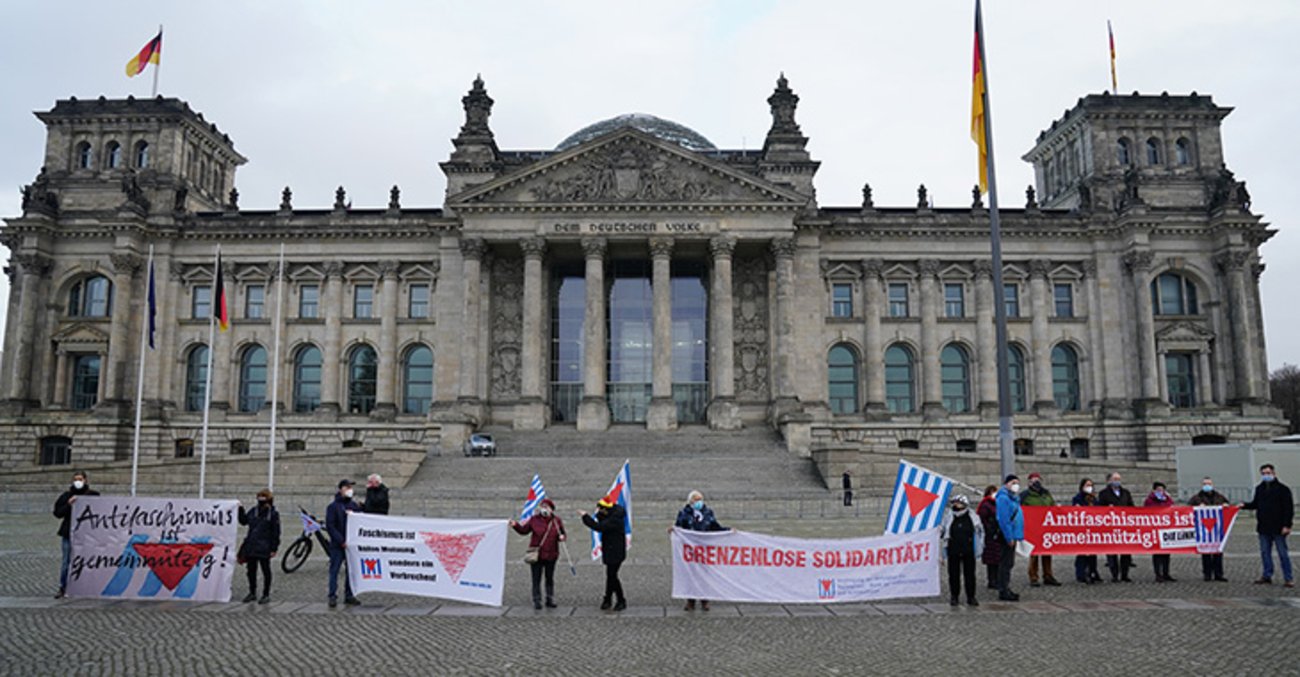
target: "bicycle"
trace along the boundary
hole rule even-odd
[[[318,519],[299,506],[300,515],[303,525],[303,532],[288,548],[281,559],[281,568],[285,574],[293,573],[303,565],[311,553],[313,547],[311,535],[315,535],[316,539],[324,552],[328,552],[329,544],[324,535],[324,529]]]

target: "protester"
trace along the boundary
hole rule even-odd
[[[843,500],[843,505],[847,507],[852,505],[853,496],[851,476],[851,471],[846,469],[842,476]]]
[[[333,502],[328,507],[326,513],[326,526],[329,536],[328,605],[332,608],[337,606],[337,580],[340,568],[345,565],[346,541],[348,512],[361,512],[361,508],[353,499],[353,487],[355,483],[348,479],[342,479],[338,484],[338,490]],[[357,605],[361,602],[354,597],[348,577],[344,576],[345,595],[345,605]]]
[[[958,606],[961,589],[961,582],[964,577],[965,593],[968,606],[979,606],[975,591],[975,563],[982,553],[985,535],[981,520],[972,516],[967,497],[963,495],[957,495],[952,499],[949,510],[945,515],[942,528],[943,551],[947,561],[950,598],[950,606]]]
[[[987,587],[991,589],[998,589],[998,572],[1002,550],[1003,539],[997,521],[997,512],[995,496],[998,489],[996,485],[988,485],[983,492],[983,497],[977,508],[977,514],[983,527],[984,539],[981,560],[986,565]]]
[[[367,480],[365,501],[362,507],[363,513],[387,515],[390,507],[389,490],[383,483],[380,474],[370,474]]]
[[[1022,500],[1022,506],[1033,506],[1050,507],[1055,505],[1054,499],[1048,490],[1043,486],[1041,474],[1034,472],[1028,476],[1030,485]],[[1059,586],[1060,584],[1054,577],[1052,567],[1052,557],[1045,555],[1030,555],[1028,573],[1031,587],[1039,587],[1039,567],[1041,562],[1043,576],[1042,583],[1048,586]]]
[[[598,509],[595,517],[584,511],[579,511],[582,521],[588,528],[601,534],[602,561],[606,569],[606,581],[604,595],[600,610],[610,610],[612,598],[617,598],[617,603],[613,605],[613,611],[623,611],[626,607],[626,602],[618,571],[626,557],[625,524],[625,511],[614,498],[607,496],[597,502]]]
[[[1216,491],[1211,477],[1207,476],[1203,478],[1200,490],[1196,492],[1188,502],[1189,506],[1226,506],[1231,502],[1222,494]],[[1223,553],[1206,553],[1201,555],[1202,568],[1204,581],[1227,582],[1223,568]]]
[[[248,526],[248,532],[238,552],[240,558],[246,563],[249,591],[243,602],[248,603],[257,600],[259,604],[267,604],[270,600],[269,594],[272,582],[272,568],[270,562],[276,555],[280,546],[281,530],[280,516],[273,503],[273,494],[268,488],[257,492],[257,506],[247,512],[241,503],[238,512],[239,524]],[[257,598],[257,568],[262,570],[264,579],[261,598]]]
[[[691,491],[688,495],[687,504],[679,511],[674,526],[684,529],[694,531],[726,531],[717,521],[711,508],[706,505],[702,493],[698,491]],[[688,599],[685,606],[685,611],[694,611],[696,604],[696,599]],[[700,600],[702,611],[709,611],[709,600]],[[848,481],[848,471],[844,474],[846,485]]]
[[[1003,488],[997,492],[996,502],[998,527],[1003,535],[1002,553],[1000,557],[998,575],[999,601],[1019,601],[1020,596],[1011,589],[1011,573],[1014,565],[1015,551],[1018,542],[1024,538],[1024,521],[1019,499],[1020,485],[1018,476],[1009,473],[1004,479]]]
[[[1077,555],[1075,559],[1075,575],[1076,581],[1086,584],[1091,584],[1103,581],[1098,572],[1098,559],[1096,555]],[[1078,492],[1071,501],[1072,506],[1091,507],[1098,505],[1098,500],[1094,490],[1094,484],[1089,478],[1084,478],[1080,483]]]
[[[1122,486],[1122,475],[1118,472],[1112,472],[1108,477],[1108,485],[1102,491],[1098,499],[1098,505],[1103,506],[1135,507],[1131,493]],[[1132,582],[1128,572],[1133,566],[1132,556],[1126,555],[1106,555],[1107,566],[1111,574],[1112,582]]]
[[[554,587],[554,574],[560,551],[559,543],[568,539],[562,520],[555,512],[555,504],[551,499],[547,498],[541,500],[535,513],[522,523],[512,519],[507,523],[519,534],[530,535],[529,554],[524,558],[531,568],[532,598],[535,611],[542,609],[541,587],[543,576],[545,580],[545,607],[556,609]]]
[[[1294,588],[1293,573],[1286,540],[1293,526],[1294,510],[1292,491],[1278,479],[1273,465],[1265,464],[1260,467],[1261,479],[1250,502],[1241,504],[1241,508],[1256,511],[1257,527],[1263,571],[1256,584],[1271,584],[1274,570],[1271,554],[1271,549],[1276,548],[1284,580],[1284,587]]]
[[[61,551],[62,557],[59,588],[56,598],[64,598],[66,591],[71,555],[70,531],[72,508],[80,496],[98,496],[99,492],[92,490],[88,483],[87,474],[83,471],[78,470],[73,473],[71,483],[68,489],[59,495],[53,507],[53,516],[61,520],[57,533],[61,538]]]
[[[1152,491],[1144,501],[1144,507],[1169,507],[1173,505],[1173,499],[1169,495],[1165,484],[1158,481],[1153,484]],[[1156,583],[1177,581],[1169,574],[1171,555],[1167,554],[1156,554],[1152,556],[1152,561]]]

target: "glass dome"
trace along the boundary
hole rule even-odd
[[[717,150],[716,146],[702,135],[683,125],[651,115],[642,113],[634,113],[621,115],[595,123],[583,128],[572,134],[555,147],[555,151],[562,151],[615,131],[625,126],[629,126],[657,137],[677,144],[692,151],[712,151]]]

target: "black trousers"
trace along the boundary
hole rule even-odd
[[[995,589],[998,587],[999,573],[999,564],[986,564],[986,569],[988,581],[988,587]],[[993,546],[997,548],[1001,546]]]
[[[272,570],[269,558],[246,558],[247,572],[250,594],[255,593],[257,589],[257,570],[260,566],[264,576],[262,592],[263,596],[269,595],[272,581]]]
[[[532,597],[534,604],[540,604],[542,600],[540,586],[544,573],[545,581],[545,598],[547,602],[553,602],[554,596],[554,574],[557,560],[540,560],[531,564]]]
[[[1154,572],[1157,578],[1169,578],[1171,555],[1164,554],[1162,555],[1153,555],[1152,558]]]
[[[1203,554],[1201,557],[1203,575],[1206,580],[1224,578],[1223,567],[1223,554]]]
[[[947,562],[950,598],[956,600],[960,597],[962,578],[965,582],[965,595],[968,601],[975,599],[975,556],[972,551],[962,552],[957,552],[950,549]]]
[[[1106,565],[1110,571],[1112,579],[1127,578],[1129,569],[1133,568],[1133,563],[1131,555],[1106,555]]]
[[[844,490],[843,505],[846,506],[852,506],[853,494],[852,490]]]
[[[622,563],[621,561],[616,563],[606,563],[606,582],[605,586],[604,599],[608,601],[615,595],[619,601],[625,601],[623,589],[618,576]]]
[[[1014,565],[1016,550],[1010,543],[1005,542],[1001,544],[1002,550],[998,571],[998,587],[1000,594],[1006,594],[1011,593],[1010,586],[1011,573]]]

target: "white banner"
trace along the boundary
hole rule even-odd
[[[505,520],[452,520],[350,513],[347,522],[347,553],[348,575],[354,593],[386,592],[442,598],[501,607],[504,583],[507,524]]]
[[[230,601],[232,574],[237,565],[237,502],[233,500],[211,500],[106,496],[96,497],[82,496],[72,505],[70,538],[72,547],[67,592],[70,596],[126,599],[206,601]]]
[[[696,532],[675,528],[671,538],[673,553],[673,598],[748,602],[785,603],[832,603],[939,595],[939,529],[866,538],[828,540],[789,538],[740,531]]]

